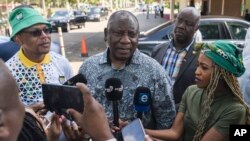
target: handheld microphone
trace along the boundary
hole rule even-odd
[[[63,85],[71,85],[72,86],[77,85],[75,84],[79,82],[82,83],[87,84],[87,80],[85,76],[82,74],[80,73],[76,75],[71,78],[64,83]]]
[[[145,87],[141,87],[143,86],[136,88],[134,96],[134,108],[136,112],[137,110],[137,118],[140,118],[142,121],[142,114],[143,112],[147,112],[149,110],[151,102],[151,93],[149,88]]]
[[[123,93],[123,86],[120,80],[121,79],[115,78],[110,78],[106,80],[105,85],[105,92],[106,98],[110,101],[112,101],[113,107],[113,122],[115,126],[119,127],[119,117],[118,106],[118,102],[116,101],[121,100]]]

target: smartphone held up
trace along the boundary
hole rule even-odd
[[[45,108],[52,112],[56,112],[59,115],[63,115],[70,120],[72,120],[70,116],[66,112],[67,109],[71,108],[77,110],[77,111],[82,113],[83,111],[83,98],[82,94],[80,90],[74,86],[61,85],[53,84],[42,84],[43,99],[44,99]]]

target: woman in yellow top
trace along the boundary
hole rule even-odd
[[[243,100],[241,91],[240,91],[238,82],[236,77],[241,76],[245,70],[242,60],[241,52],[237,50],[237,47],[229,42],[225,41],[217,41],[209,44],[205,43],[200,45],[201,52],[199,56],[195,73],[195,77],[196,85],[193,85],[187,88],[182,98],[181,104],[174,122],[170,129],[158,130],[150,130],[146,129],[146,133],[155,138],[166,140],[199,141],[199,140],[206,141],[220,141],[229,140],[229,127],[233,124],[250,124],[249,110]]]

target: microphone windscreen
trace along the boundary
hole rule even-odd
[[[87,84],[87,80],[85,76],[82,74],[80,73],[76,75],[71,78],[64,83],[63,85],[71,85],[72,86],[77,84],[75,83],[82,83]]]
[[[105,94],[108,100],[111,101],[121,100],[123,93],[123,86],[120,80],[121,79],[115,78],[110,78],[106,80],[105,85]]]
[[[137,112],[147,112],[149,110],[151,102],[151,93],[149,88],[145,87],[139,87],[135,90],[134,99],[134,107]]]

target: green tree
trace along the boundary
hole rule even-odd
[[[98,5],[100,2],[100,0],[88,0],[89,3],[93,5]]]
[[[77,2],[77,0],[69,0],[67,1],[71,4],[76,4]]]
[[[151,4],[152,3],[156,1],[154,0],[145,0],[145,4]]]

